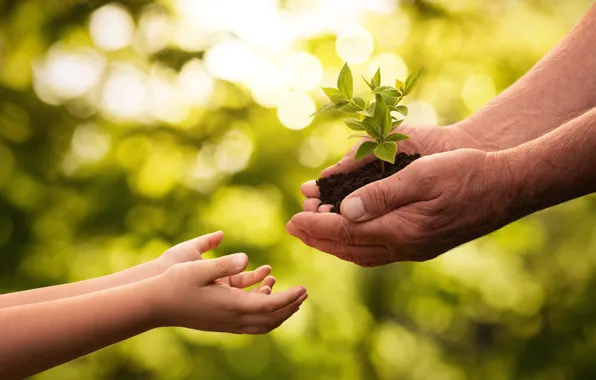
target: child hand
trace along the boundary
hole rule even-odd
[[[235,254],[211,260],[199,260],[173,265],[163,274],[149,280],[152,285],[150,292],[151,306],[156,323],[161,326],[177,326],[206,331],[258,334],[266,333],[279,326],[298,310],[303,301],[307,298],[306,290],[302,287],[295,287],[283,292],[268,295],[261,292],[247,292],[240,289],[254,284],[262,275],[255,272],[242,273],[248,262],[246,254]]]
[[[203,260],[201,255],[206,252],[216,248],[220,244],[223,239],[223,231],[218,231],[213,233],[207,234],[178,244],[172,247],[165,252],[156,260],[157,264],[160,268],[160,273],[164,272],[174,265],[192,261]],[[242,289],[249,287],[262,281],[261,285],[250,291],[266,294],[270,294],[276,281],[274,277],[269,275],[271,272],[271,267],[267,266],[261,266],[255,270],[223,278],[216,280],[221,284]]]

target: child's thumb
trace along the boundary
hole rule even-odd
[[[247,267],[248,261],[247,255],[243,253],[238,253],[231,255],[225,256],[218,258],[200,262],[201,274],[201,279],[202,283],[207,284],[221,278],[237,274],[243,271]]]

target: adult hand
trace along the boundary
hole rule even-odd
[[[287,226],[288,232],[310,246],[363,266],[377,266],[399,261],[422,261],[431,259],[455,247],[499,228],[515,219],[510,213],[513,197],[505,161],[500,155],[473,149],[460,149],[420,158],[398,173],[386,179],[372,183],[352,193],[341,203],[341,214],[304,212],[294,216]]]
[[[400,151],[409,154],[419,153],[423,156],[463,148],[481,148],[480,143],[476,140],[463,129],[456,125],[441,127],[435,126],[403,125],[399,128],[399,132],[408,135],[410,139],[398,142]],[[354,161],[354,156],[362,142],[367,141],[363,139],[348,151],[346,155],[336,164],[324,170],[320,176],[327,177],[334,174],[353,171],[362,166],[374,160],[373,155],[358,161]],[[301,190],[303,194],[307,198],[304,203],[304,211],[318,212],[327,212],[331,209],[331,205],[321,205],[319,190],[314,180],[306,182],[302,185]]]

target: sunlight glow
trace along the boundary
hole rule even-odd
[[[135,28],[134,22],[128,10],[122,6],[113,3],[103,6],[92,13],[90,20],[89,28],[91,36],[96,46],[108,51],[112,51],[121,49],[130,45],[134,34]]]
[[[282,124],[289,129],[298,130],[305,128],[311,123],[313,118],[311,116],[316,110],[315,104],[312,98],[308,94],[301,92],[290,92],[282,97],[279,102],[278,105],[277,115]]]
[[[316,168],[319,167],[324,163],[328,156],[327,146],[325,141],[319,137],[315,136],[311,136],[304,140],[299,149],[298,156],[298,161],[304,166],[312,168]]]
[[[100,160],[109,152],[111,144],[110,136],[104,131],[96,125],[92,124],[83,124],[76,128],[72,138],[71,147],[73,155],[79,160],[85,162],[95,162]]]
[[[179,91],[177,74],[172,71],[155,68],[152,72],[147,83],[148,87],[148,95],[146,108],[148,114],[160,120],[173,124],[179,123],[187,118],[189,110],[183,100],[181,91]]]
[[[126,119],[136,119],[145,115],[145,104],[147,96],[147,88],[146,75],[133,66],[124,64],[118,64],[113,67],[105,84],[101,96],[101,105],[104,112],[117,118]]]
[[[373,75],[379,67],[382,72],[381,85],[395,86],[395,79],[405,80],[408,73],[408,69],[403,59],[399,55],[391,53],[383,53],[374,57],[369,65],[369,75]]]
[[[216,168],[223,173],[232,174],[240,171],[246,168],[253,151],[253,145],[251,140],[243,131],[236,129],[226,133],[221,142],[217,147],[215,151],[214,163]]]
[[[475,111],[487,104],[490,100],[496,96],[496,91],[494,83],[491,77],[485,74],[477,74],[469,77],[462,88],[462,98],[467,107],[473,111]]]
[[[144,10],[140,17],[139,26],[137,33],[137,40],[143,50],[149,53],[155,52],[166,47],[173,35],[173,28],[172,21],[163,9],[157,6],[150,6]]]
[[[373,38],[369,31],[363,27],[351,27],[338,33],[336,44],[337,53],[343,60],[353,64],[357,64],[362,63],[369,59],[374,49],[374,43]]]
[[[91,49],[87,49],[67,50],[62,47],[54,47],[48,53],[43,62],[34,66],[35,75],[36,75],[37,86],[44,87],[60,99],[72,99],[83,95],[95,87],[98,83],[105,69],[105,59],[95,51]]]
[[[407,118],[408,124],[419,125],[437,125],[438,120],[437,114],[433,105],[427,102],[423,101],[415,101],[407,104],[409,111]]]
[[[232,29],[241,39],[254,45],[272,51],[276,51],[289,45],[289,35],[286,27],[283,22],[282,15],[278,9],[276,0],[236,0],[234,13],[241,15],[233,22]]]
[[[206,71],[202,62],[197,59],[192,59],[183,66],[178,77],[178,85],[181,90],[185,102],[194,107],[203,107],[207,105],[214,90],[215,81]]]
[[[284,75],[287,82],[288,86],[294,89],[304,91],[308,91],[316,89],[320,86],[323,76],[323,68],[318,58],[311,54],[304,52],[300,52],[289,57],[284,68]]]
[[[206,68],[209,73],[217,78],[234,82],[240,82],[249,80],[255,66],[255,54],[250,45],[242,41],[234,39],[230,39],[214,46],[206,52],[204,59]]]

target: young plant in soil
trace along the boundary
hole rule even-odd
[[[381,86],[381,72],[379,68],[370,81],[363,78],[371,91],[371,99],[367,101],[353,94],[353,77],[347,62],[341,70],[337,83],[337,88],[322,88],[332,102],[324,106],[317,112],[338,111],[347,115],[344,121],[347,127],[357,132],[348,138],[368,138],[359,148],[355,156],[356,161],[373,154],[377,159],[353,172],[336,174],[328,177],[318,178],[317,182],[321,195],[322,204],[329,204],[333,205],[331,212],[339,212],[341,201],[352,192],[370,183],[394,174],[418,158],[419,154],[408,155],[403,153],[398,153],[397,142],[408,139],[406,135],[396,131],[408,113],[408,108],[400,103],[404,97],[411,93],[421,74],[421,70],[416,70],[409,75],[404,83],[397,79],[395,86]]]

